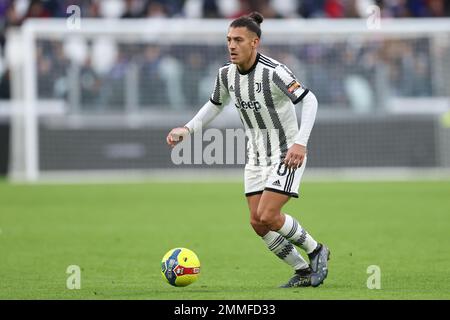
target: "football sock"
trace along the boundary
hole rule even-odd
[[[300,247],[305,250],[307,254],[312,253],[317,246],[317,243],[305,229],[301,227],[297,220],[287,214],[285,214],[286,219],[284,224],[281,229],[276,231],[281,235],[294,244]]]
[[[288,241],[282,236],[276,232],[270,230],[266,235],[262,237],[263,241],[265,242],[270,251],[274,253],[281,259],[292,267],[296,270],[303,269],[307,268],[309,265],[298,252],[296,248]]]

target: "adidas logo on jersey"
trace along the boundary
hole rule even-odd
[[[236,108],[241,109],[247,109],[254,110],[258,113],[261,108],[261,104],[257,101],[247,101],[249,102],[244,101],[239,98],[237,98],[237,104],[235,104]]]
[[[229,88],[230,93],[231,92],[234,92],[234,88],[232,84]]]
[[[271,184],[274,186],[282,187],[281,186],[281,184],[279,180],[277,180]]]

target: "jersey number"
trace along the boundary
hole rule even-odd
[[[279,176],[283,176],[286,175],[287,169],[287,167],[283,164],[285,163],[280,163],[278,168],[277,173]],[[281,173],[281,169],[283,167],[284,169]]]

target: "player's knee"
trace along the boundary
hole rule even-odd
[[[268,227],[270,227],[277,222],[277,211],[269,208],[260,208],[262,209],[258,209],[258,214],[260,223]]]
[[[261,224],[259,220],[252,218],[251,217],[250,222],[251,226],[256,227],[260,226]]]
[[[263,237],[271,229],[269,229],[263,224],[261,222],[259,218],[256,214],[256,213],[252,215],[250,219],[250,223],[252,227],[256,234],[257,234],[261,237]]]
[[[262,225],[262,224],[256,212],[252,212],[251,215],[250,220],[250,224],[254,227],[258,227]]]

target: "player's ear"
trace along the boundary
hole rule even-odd
[[[253,48],[257,48],[259,45],[260,39],[257,37],[256,36],[253,40]]]

